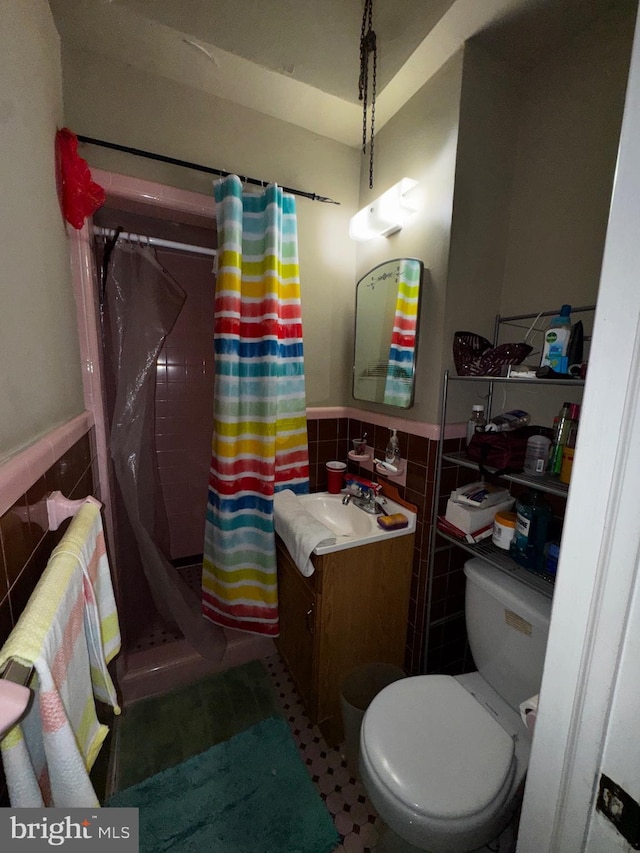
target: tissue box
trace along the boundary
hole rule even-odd
[[[510,498],[488,507],[474,507],[456,502],[452,497],[448,501],[445,517],[447,521],[465,533],[473,533],[491,524],[497,512],[510,510],[514,504],[514,499]]]

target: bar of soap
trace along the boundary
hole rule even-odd
[[[380,527],[386,530],[396,530],[408,526],[409,520],[404,514],[400,513],[394,513],[396,514],[378,516],[377,521]]]

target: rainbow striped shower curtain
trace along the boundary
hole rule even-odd
[[[309,490],[304,371],[295,200],[273,184],[261,193],[243,195],[241,180],[233,175],[215,183],[218,230],[219,259],[215,301],[214,339],[215,355],[214,425],[203,563],[203,615],[219,625],[271,636],[279,634],[273,502],[274,492],[286,488],[302,494]]]
[[[399,265],[397,294],[384,395],[384,403],[406,408],[410,405],[415,367],[415,347],[421,271],[419,264],[412,260],[402,260]]]

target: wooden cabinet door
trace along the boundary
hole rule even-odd
[[[278,590],[280,621],[280,635],[276,640],[276,644],[286,664],[309,715],[313,719],[316,713],[316,692],[314,688],[314,646],[316,619],[316,596],[308,581],[293,564],[287,551],[278,547]]]
[[[337,745],[343,738],[340,691],[343,680],[359,666],[377,662],[403,666],[407,631],[414,535],[409,535],[366,545],[351,550],[331,553],[318,558],[318,566],[322,579],[322,609],[319,627],[317,686],[317,721],[328,743]]]

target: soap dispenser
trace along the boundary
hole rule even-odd
[[[400,464],[400,452],[399,441],[397,437],[397,429],[391,429],[391,435],[385,451],[385,462],[398,468]]]

